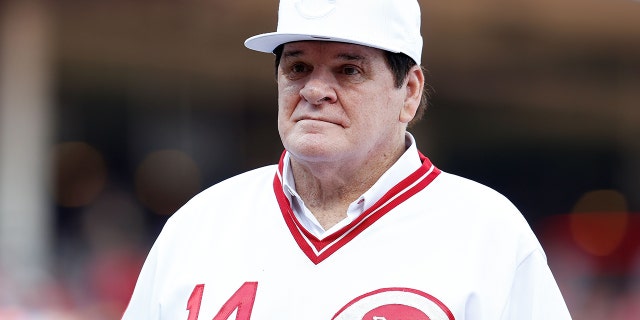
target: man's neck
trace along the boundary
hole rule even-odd
[[[323,228],[327,230],[345,218],[349,206],[372,186],[397,160],[406,151],[403,145],[384,155],[379,155],[375,158],[368,158],[359,164],[352,161],[336,164],[326,164],[302,163],[291,157],[291,164],[297,192]]]

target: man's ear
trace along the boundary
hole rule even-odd
[[[421,66],[415,65],[410,70],[407,76],[405,87],[406,93],[403,107],[399,116],[399,120],[404,123],[409,123],[415,116],[419,106],[424,88],[425,79]]]

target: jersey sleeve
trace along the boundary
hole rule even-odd
[[[549,319],[560,320],[570,320],[571,317],[558,286],[548,266],[544,253],[540,249],[534,251],[521,262],[516,271],[509,296],[501,318],[503,320],[515,319],[522,320],[545,320]]]
[[[155,288],[155,278],[158,261],[158,242],[156,242],[150,251],[147,257],[139,275],[134,291],[122,318],[122,320],[134,320],[145,319],[154,320],[159,319],[158,306],[152,302],[155,300],[154,292],[156,292]]]

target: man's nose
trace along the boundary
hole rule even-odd
[[[331,74],[327,72],[314,70],[309,76],[307,81],[304,86],[300,91],[300,96],[312,105],[319,105],[325,103],[336,103],[337,97],[334,86],[335,80]]]

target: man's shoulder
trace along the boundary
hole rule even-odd
[[[504,195],[491,187],[479,182],[453,174],[442,172],[434,182],[434,193],[432,197],[440,210],[446,213],[457,222],[456,226],[466,234],[485,235],[484,239],[496,239],[508,246],[507,242],[514,242],[513,245],[519,245],[518,254],[518,261],[522,260],[527,254],[535,250],[539,250],[540,246],[525,217],[516,205]],[[477,232],[477,230],[484,230],[484,232]]]
[[[481,212],[484,219],[493,216],[498,219],[502,219],[506,216],[521,218],[521,213],[513,202],[500,192],[480,182],[454,174],[445,172],[441,172],[441,174],[434,180],[432,188],[436,198],[441,199],[443,204],[452,208],[457,208],[459,211],[474,215]]]
[[[448,172],[442,171],[437,179],[439,184],[441,184],[443,187],[455,189],[459,195],[463,195],[473,197],[477,196],[485,198],[485,197],[489,197],[508,201],[504,195],[491,187],[480,182]]]
[[[254,193],[256,188],[263,189],[266,187],[271,187],[276,173],[277,167],[276,165],[269,165],[247,171],[231,177],[214,184],[205,189],[195,196],[191,201],[201,201],[201,198],[220,198],[218,197],[228,198],[234,195],[240,196],[243,194]]]
[[[271,190],[274,177],[277,169],[277,165],[269,165],[244,172],[226,179],[214,184],[203,190],[190,199],[185,206],[189,208],[199,207],[204,205],[209,207],[213,202],[219,206],[232,201],[240,201],[237,199],[243,199],[247,194],[255,196],[262,193],[267,189]]]
[[[274,164],[256,168],[236,175],[228,178],[217,183],[207,189],[216,188],[227,187],[231,185],[237,184],[244,185],[250,182],[256,183],[258,182],[262,182],[265,180],[272,181],[277,171],[277,165]]]
[[[277,165],[269,165],[244,172],[226,179],[211,186],[205,189],[194,196],[188,201],[176,212],[171,217],[165,227],[169,225],[175,226],[192,227],[194,223],[199,224],[206,224],[209,219],[224,219],[226,215],[218,213],[225,213],[230,211],[239,212],[241,207],[262,201],[270,197],[274,198],[272,189],[273,181],[277,169]],[[246,200],[251,198],[251,202]],[[237,214],[229,216],[239,216]]]

